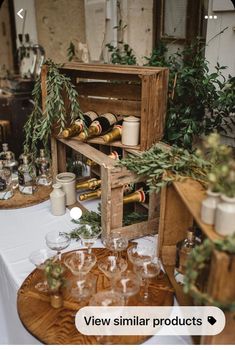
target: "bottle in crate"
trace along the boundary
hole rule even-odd
[[[84,131],[85,126],[88,128],[95,119],[97,119],[98,115],[96,112],[92,111],[89,111],[83,114],[84,121],[80,118],[76,119],[74,123],[69,127],[62,131],[61,136],[63,138],[67,138],[75,136],[79,134],[83,131]]]
[[[101,115],[94,121],[93,121],[88,129],[88,137],[97,136],[105,134],[110,131],[113,127],[116,122],[117,124],[117,118],[114,114],[110,113],[106,113]]]
[[[107,156],[110,157],[111,159],[118,160],[119,160],[121,156],[117,151],[113,151]],[[86,165],[90,166],[94,166],[98,164],[94,161],[90,159],[88,159],[87,158]]]
[[[9,157],[9,153],[7,152],[10,152],[11,159],[14,160],[15,160],[15,154],[13,152],[9,151],[8,143],[3,143],[2,146],[2,152],[0,154],[0,160],[1,160],[5,161],[7,158],[7,154]]]
[[[100,180],[96,178],[93,178],[86,181],[83,181],[76,184],[76,190],[85,190],[87,189],[94,190],[101,186],[101,180]]]
[[[122,130],[122,126],[123,120],[122,120],[118,122],[113,126],[113,129],[109,132],[102,136],[102,138],[105,143],[109,143],[115,141],[121,140]]]

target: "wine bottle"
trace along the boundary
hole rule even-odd
[[[138,190],[134,192],[123,197],[123,204],[133,203],[134,202],[143,202],[141,203],[145,202],[146,198],[145,193],[141,188],[140,190]]]
[[[79,195],[79,200],[82,201],[94,199],[96,199],[101,197],[101,189],[98,189],[98,190],[86,193]]]
[[[100,115],[96,120],[92,122],[88,129],[88,137],[96,136],[104,134],[110,131],[114,125],[117,121],[117,117],[114,114],[110,113],[107,113]]]
[[[84,121],[80,118],[76,119],[74,123],[69,127],[62,131],[61,136],[64,138],[68,138],[77,135],[83,131],[85,126],[88,128],[91,124],[98,116],[96,112],[92,111],[89,111],[83,114]]]
[[[145,202],[146,196],[145,198],[145,194],[143,190],[138,190],[134,192],[123,197],[123,204],[131,203],[136,202]],[[82,194],[79,196],[79,200],[82,201],[88,200],[91,199],[96,199],[101,197],[101,189],[98,189],[98,190]]]
[[[76,190],[90,189],[93,190],[97,189],[101,184],[101,180],[100,180],[96,178],[91,178],[93,179],[90,179],[86,181],[80,182],[76,184]]]
[[[120,156],[118,152],[117,151],[113,151],[107,156],[110,158],[115,160],[119,160],[120,158]],[[94,166],[98,164],[94,161],[90,159],[87,159],[86,164],[86,165],[90,166]]]
[[[189,255],[197,243],[196,242],[194,233],[190,228],[187,232],[187,238],[183,240],[178,242],[176,246],[176,263],[174,275],[178,283],[183,283],[183,277],[185,273],[186,269],[187,261]]]
[[[109,143],[114,141],[121,140],[122,130],[122,125],[123,121],[122,120],[118,122],[114,125],[114,126],[112,130],[106,134],[102,136],[102,138],[105,143]]]

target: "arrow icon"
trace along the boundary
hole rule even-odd
[[[23,10],[23,9],[24,8],[20,9],[17,13],[18,16],[22,19],[23,19],[23,15],[21,14]]]

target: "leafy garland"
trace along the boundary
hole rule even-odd
[[[101,204],[99,203],[97,212],[93,211],[88,211],[83,213],[82,217],[78,220],[72,220],[72,222],[79,225],[80,226],[67,233],[62,233],[72,239],[80,240],[79,239],[81,234],[82,234],[87,232],[86,228],[86,224],[87,225],[91,226],[92,230],[92,231],[96,232],[100,230],[101,230]],[[135,213],[130,213],[125,215],[123,219],[123,222],[124,226],[125,226],[142,221],[147,219],[147,215],[145,214],[141,214],[134,212]]]
[[[219,301],[214,299],[209,295],[200,291],[196,286],[196,282],[198,277],[200,273],[206,266],[210,262],[213,250],[217,249],[216,250],[221,252],[225,252],[229,254],[235,254],[235,235],[228,237],[223,240],[217,240],[213,242],[207,238],[200,246],[195,247],[189,257],[187,261],[186,272],[184,279],[184,292],[189,294],[195,299],[197,303],[205,305],[211,305],[216,306],[226,311],[235,311],[235,301],[228,303],[222,303]]]
[[[176,147],[165,147],[157,145],[154,145],[151,149],[138,155],[131,155],[119,161],[118,165],[124,166],[138,175],[147,177],[147,184],[151,191],[159,192],[161,188],[174,181],[180,181],[186,178],[190,177],[200,182],[204,185],[207,184],[207,177],[208,169],[210,169],[210,163],[195,153],[191,153],[187,150]]]
[[[71,82],[70,78],[60,73],[59,69],[63,66],[54,63],[50,59],[44,63],[48,68],[46,84],[47,94],[45,104],[45,109],[43,112],[42,107],[41,77],[38,77],[32,93],[34,101],[34,108],[27,121],[24,127],[25,136],[24,149],[25,153],[31,153],[34,160],[36,156],[38,146],[41,142],[48,152],[49,147],[49,141],[53,127],[58,128],[60,133],[66,126],[68,119],[71,124],[78,117],[83,119],[83,115],[78,102],[78,94]],[[65,92],[69,102],[69,112],[66,111],[63,95]]]

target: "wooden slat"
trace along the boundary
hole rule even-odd
[[[148,120],[149,102],[149,98],[150,76],[145,76],[142,78],[141,97],[141,123],[140,134],[141,150],[147,149],[148,137],[147,133],[148,125]]]
[[[58,154],[58,171],[59,173],[66,172],[67,168],[66,167],[66,148],[65,144],[61,143],[60,141],[57,146]]]
[[[87,143],[91,144],[95,144],[104,145],[116,147],[126,149],[127,151],[130,150],[137,150],[137,152],[140,148],[140,145],[134,146],[128,146],[124,145],[119,141],[109,142],[111,143],[106,144],[103,139],[104,138],[99,137],[95,137],[97,138],[94,138],[87,140]],[[76,137],[72,138],[75,139],[76,139]]]
[[[111,215],[112,208],[111,197],[111,183],[110,170],[106,167],[102,166],[101,169],[101,180],[102,178],[101,185],[101,189],[102,193],[101,200],[101,213],[102,213],[101,217],[102,235],[102,236],[103,241],[107,235],[109,235],[111,231],[111,224],[112,220]]]
[[[58,156],[57,145],[57,141],[55,137],[51,137],[51,148],[52,160],[52,164],[51,168],[53,181],[55,182],[56,176],[58,173]]]
[[[143,66],[145,67],[124,65],[102,64],[88,64],[73,62],[71,62],[66,64],[61,68],[62,70],[66,69],[71,70],[75,69],[77,71],[93,72],[108,73],[129,74],[135,75],[148,74],[153,74],[157,72],[162,72],[160,71],[165,70],[168,68],[160,67],[151,67]]]
[[[115,167],[113,167],[111,171],[111,184],[112,188],[117,188],[115,187],[123,186],[126,184],[139,182],[144,181],[147,179],[144,177],[139,176],[129,170],[125,168]]]
[[[140,100],[141,94],[141,86],[137,84],[121,83],[99,82],[79,82],[77,86],[76,85],[76,89],[79,95],[92,96],[97,96],[117,98],[123,100]]]
[[[144,221],[140,223],[133,224],[128,226],[121,227],[116,229],[112,229],[111,232],[113,233],[117,233],[119,232],[124,235],[130,240],[135,239],[140,237],[157,233],[158,224],[158,220],[156,219],[151,219],[153,220]]]
[[[81,153],[82,154],[86,157],[96,162],[97,164],[102,165],[106,167],[112,167],[115,165],[116,161],[112,159],[105,154],[96,149],[88,144],[83,142],[72,139],[58,139],[58,142],[61,142],[70,147],[76,151]]]
[[[87,112],[85,111],[93,110],[100,114],[109,112],[120,115],[128,115],[141,116],[141,102],[139,101],[134,101],[103,98],[93,98],[89,97],[79,96],[78,100],[82,111]]]
[[[159,240],[158,247],[159,255],[161,255],[161,252],[164,246],[173,246],[175,250],[176,243],[182,240],[186,236],[186,232],[189,227],[192,226],[193,221],[193,217],[187,209],[186,205],[182,201],[180,197],[173,186],[169,186],[162,189],[161,194],[160,216],[159,231]],[[169,259],[172,259],[172,256],[169,256]],[[168,253],[171,255],[171,252]]]

